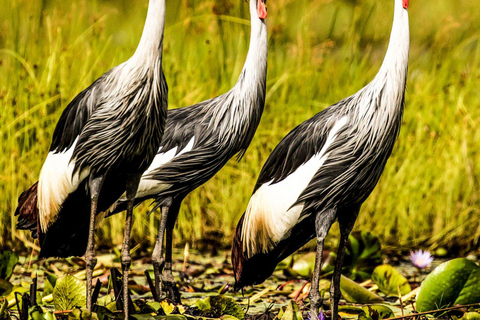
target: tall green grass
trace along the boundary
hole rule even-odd
[[[474,1],[412,0],[410,4],[411,52],[404,122],[396,148],[376,189],[363,207],[356,228],[371,230],[387,243],[401,246],[424,245],[433,246],[478,245],[480,234],[480,120],[480,12]],[[259,128],[250,148],[240,162],[231,161],[216,177],[186,198],[175,231],[175,243],[187,241],[193,244],[221,229],[224,243],[229,243],[237,221],[245,208],[261,167],[275,145],[296,125],[338,100],[355,92],[371,80],[380,66],[387,45],[393,13],[393,0],[330,1],[326,0],[269,0],[269,64],[266,108]],[[66,104],[79,92],[111,67],[124,61],[133,53],[141,34],[147,6],[147,0],[121,1],[82,0],[78,1],[24,0],[0,0],[0,177],[0,219],[2,224],[0,246],[26,238],[26,233],[16,231],[14,212],[19,194],[36,180],[47,153],[55,124]],[[180,0],[168,2],[167,23],[165,38],[164,68],[169,86],[169,107],[174,108],[193,104],[227,91],[236,81],[247,53],[249,37],[248,4],[239,0]],[[137,242],[153,243],[159,215],[147,216],[139,211],[135,217],[133,235]],[[99,233],[102,243],[119,244],[122,236],[123,215],[108,220]]]

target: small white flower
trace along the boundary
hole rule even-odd
[[[431,255],[429,251],[422,251],[421,249],[414,252],[412,250],[410,253],[410,259],[415,267],[422,269],[426,267],[431,266],[430,265],[434,258]]]

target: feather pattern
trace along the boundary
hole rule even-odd
[[[395,0],[395,14],[389,46],[383,63],[375,78],[357,93],[320,112],[291,131],[275,148],[262,169],[249,204],[238,226],[232,250],[237,287],[261,282],[269,276],[278,262],[315,237],[315,217],[333,209],[339,215],[348,215],[362,204],[374,189],[390,155],[399,132],[402,119],[408,60],[409,42],[408,15],[400,0]],[[267,271],[260,271],[254,266],[260,261],[265,262]],[[289,197],[295,199],[282,206],[277,205]],[[309,181],[298,179],[288,180],[297,175]],[[298,173],[309,167],[307,175]]]

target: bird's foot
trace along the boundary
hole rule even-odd
[[[163,285],[164,290],[166,294],[166,298],[176,304],[180,304],[181,302],[181,298],[179,290],[177,286],[173,277],[172,273],[166,272],[163,277],[162,283]]]

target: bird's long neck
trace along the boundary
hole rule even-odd
[[[267,28],[264,20],[258,18],[256,4],[257,0],[250,0],[251,32],[249,50],[247,56],[242,72],[234,89],[241,95],[245,95],[260,94],[264,99],[265,93],[265,88],[267,68],[267,53],[268,49],[267,32]]]
[[[135,63],[148,65],[162,59],[163,43],[163,37],[165,22],[165,14],[166,10],[165,5],[165,0],[150,0],[149,3],[147,15],[143,31],[139,44],[134,54],[130,60]]]
[[[399,89],[403,92],[405,88],[405,81],[407,73],[409,49],[409,22],[407,10],[403,7],[402,0],[395,0],[394,7],[394,17],[388,49],[382,65],[378,75],[380,77],[386,76],[394,78],[401,82]]]

